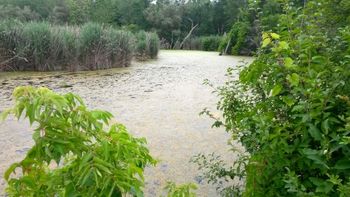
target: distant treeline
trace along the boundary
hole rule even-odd
[[[283,13],[283,2],[279,0],[258,0],[254,1],[242,0],[156,0],[65,0],[0,0],[0,19],[17,19],[21,21],[47,21],[54,24],[82,25],[89,22],[98,23],[133,32],[145,31],[156,32],[161,40],[161,44],[162,48],[171,49],[186,49],[219,51],[223,54],[244,55],[254,55],[261,42],[261,32],[276,32],[280,27],[278,23],[279,16]],[[306,0],[290,0],[289,3],[293,6],[303,6]]]
[[[53,25],[46,22],[22,22],[10,20],[5,20],[0,22],[0,70],[5,70],[9,71],[14,70],[47,71],[58,70],[93,70],[128,66],[133,56],[140,59],[156,58],[159,50],[159,37],[154,33],[140,32],[135,35],[129,31],[116,29],[109,26],[104,26],[97,23],[87,23],[83,26]]]
[[[240,14],[240,10],[245,6],[247,0],[159,0],[155,1],[151,0],[53,0],[0,0],[0,19],[17,19],[23,21],[48,21],[55,24],[81,25],[90,22],[106,24],[116,27],[121,27],[135,33],[141,30],[156,32],[163,41],[167,48],[186,48],[188,44],[188,39],[205,36],[221,36],[230,31],[230,27],[237,21]]]

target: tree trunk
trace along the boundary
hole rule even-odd
[[[191,21],[192,25],[190,26],[192,26],[190,31],[189,32],[186,36],[181,43],[179,48],[182,49],[183,49],[183,46],[185,42],[191,35],[194,30],[198,25],[199,24],[193,25],[193,22],[190,18],[189,20]]]
[[[227,53],[229,46],[231,42],[231,39],[233,38],[230,38],[226,46],[224,53],[224,55],[227,55]]]

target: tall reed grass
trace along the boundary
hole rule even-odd
[[[65,70],[89,70],[104,69],[116,67],[124,67],[129,65],[134,53],[137,54],[141,52],[150,58],[156,58],[159,48],[159,41],[156,34],[143,32],[146,36],[142,41],[138,41],[139,35],[135,36],[130,32],[107,27],[94,23],[87,23],[81,27],[73,26],[58,26],[52,25],[46,22],[37,22],[23,23],[16,21],[0,21],[0,70],[21,70],[42,71]],[[143,49],[134,46],[139,43],[143,42],[147,43]]]
[[[158,54],[160,46],[160,43],[158,35],[155,33],[151,33],[143,31],[141,31],[135,34],[136,41],[135,48],[135,57],[140,60],[143,60],[151,58],[152,59],[156,58]]]

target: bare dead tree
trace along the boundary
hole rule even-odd
[[[191,23],[191,28],[189,32],[186,36],[181,43],[179,48],[182,49],[183,49],[183,46],[186,41],[191,35],[192,33],[198,25],[199,24],[194,25],[194,23],[192,19],[188,18],[188,19]]]

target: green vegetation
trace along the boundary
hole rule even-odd
[[[287,4],[293,7],[300,7],[304,5],[304,0],[291,0],[287,1],[283,0],[282,1],[276,0],[269,0],[265,1],[259,0],[257,1],[245,1],[241,2],[239,11],[237,16],[237,20],[233,24],[230,31],[227,35],[225,40],[220,44],[219,50],[221,53],[235,55],[254,55],[257,51],[260,46],[262,40],[261,39],[262,32],[267,32],[271,31],[274,32],[279,31],[280,26],[279,22],[281,15],[284,11],[283,5]]]
[[[186,41],[183,46],[183,49],[188,50],[194,50],[213,51],[217,51],[220,43],[221,43],[222,37],[220,36],[200,36],[202,37],[197,37],[191,38],[187,40]]]
[[[133,38],[132,34],[128,32],[118,31],[114,29],[110,28],[103,28],[102,26],[95,23],[88,23],[81,27],[80,33],[79,43],[79,59],[82,66],[85,66],[92,70],[97,69],[102,69],[114,67],[123,67],[129,65],[132,57],[132,46]]]
[[[226,54],[239,55],[252,55],[252,52],[256,49],[252,46],[247,46],[250,45],[246,42],[246,38],[248,34],[249,30],[249,24],[242,22],[238,22],[233,25],[233,26],[231,30],[225,38],[220,43],[219,47],[219,51]]]
[[[223,120],[217,119],[206,108],[202,113],[215,119],[213,126],[223,126],[233,139],[230,144],[237,159],[232,163],[227,164],[216,154],[198,154],[191,159],[203,172],[202,176],[210,183],[215,185],[221,196],[349,196],[350,189],[350,0],[191,0],[187,1],[111,0],[0,0],[0,70],[96,70],[128,65],[134,55],[139,60],[157,57],[159,48],[214,51],[219,50],[221,54],[242,55],[256,55],[251,65],[242,65],[227,70],[228,81],[222,86],[214,88],[220,99],[216,107],[223,112]],[[18,118],[25,116],[35,128],[33,136],[35,143],[22,161],[11,166],[4,177],[8,182],[7,192],[12,196],[120,196],[124,195],[143,196],[143,171],[147,165],[155,165],[156,161],[150,156],[145,140],[132,137],[121,124],[108,125],[113,115],[105,111],[88,110],[80,98],[72,94],[58,95],[45,88],[19,87],[14,91],[15,107],[1,115],[13,114]],[[177,185],[169,181],[166,189],[168,196],[195,196],[196,184]],[[243,145],[244,151],[238,152],[234,144]],[[14,175],[18,170],[22,170],[22,174]]]
[[[221,99],[217,107],[223,111],[224,121],[216,120],[213,126],[224,126],[232,135],[232,139],[240,142],[248,153],[238,153],[239,159],[230,166],[226,167],[219,157],[200,155],[194,157],[193,162],[197,163],[204,172],[203,176],[210,182],[217,185],[224,197],[226,193],[247,196],[348,196],[350,191],[350,144],[349,140],[350,110],[350,74],[349,69],[350,61],[349,57],[350,41],[349,13],[350,5],[348,1],[316,0],[305,1],[301,8],[295,1],[283,1],[276,26],[270,28],[270,32],[262,33],[261,39],[262,44],[258,51],[258,55],[252,64],[240,68],[239,80],[235,75],[235,70],[231,69],[227,72],[230,79],[224,86],[218,87],[216,91]],[[241,179],[245,181],[243,186],[236,184],[228,187],[221,183],[227,179]],[[276,1],[263,1],[268,5],[275,5]],[[211,115],[208,110],[202,112]]]
[[[86,23],[91,22],[129,29],[132,29],[137,32],[143,30],[157,33],[159,38],[163,41],[165,48],[171,49],[184,47],[178,47],[190,37],[194,38],[205,36],[221,36],[230,31],[231,25],[240,19],[241,8],[246,6],[246,0],[191,0],[187,1],[159,0],[155,1],[149,0],[48,0],[0,0],[0,20],[7,19],[17,19],[23,21],[47,21],[56,24],[82,25]],[[210,50],[217,51],[217,48],[210,48]]]
[[[141,32],[136,33],[135,37],[136,37],[135,53],[135,57],[140,60],[143,60],[151,58],[152,59],[156,58],[158,54],[160,45],[159,40],[159,39],[156,33],[148,33],[143,31],[139,31]]]
[[[143,32],[137,34],[136,39],[132,33],[122,30],[117,30],[111,27],[105,27],[96,23],[87,23],[81,27],[73,26],[62,26],[52,25],[46,22],[35,22],[23,23],[16,21],[5,20],[0,23],[0,57],[2,70],[28,70],[41,71],[64,70],[93,70],[128,66],[135,52],[134,43],[137,42],[136,50],[137,56],[140,52],[146,58],[156,58],[159,50],[159,40],[156,34]],[[140,48],[140,43],[146,44],[143,49]],[[144,34],[144,38],[139,36]]]
[[[71,94],[59,95],[46,88],[18,87],[13,94],[16,103],[14,107],[4,112],[1,117],[5,119],[8,114],[12,114],[19,119],[23,116],[29,119],[30,124],[35,126],[33,137],[35,144],[28,152],[25,158],[18,163],[14,163],[6,172],[4,177],[8,182],[7,193],[12,196],[120,196],[128,193],[135,196],[143,195],[142,188],[144,184],[143,177],[144,168],[148,165],[155,165],[156,161],[150,156],[146,144],[146,140],[132,137],[121,124],[108,125],[112,117],[109,112],[98,110],[89,110],[78,96]],[[22,172],[21,176],[13,176],[19,167]]]
[[[176,185],[176,184],[172,182],[168,182],[166,187],[165,188],[166,192],[167,190],[167,196],[170,197],[194,197],[198,196],[193,191],[197,189],[197,185],[192,183],[189,183],[180,185]]]
[[[5,19],[17,19],[23,21],[34,21],[39,20],[40,16],[35,12],[34,12],[27,6],[25,6],[22,8],[16,6],[16,7],[10,4],[11,5],[4,4],[6,5],[0,5],[0,19],[4,20]]]

